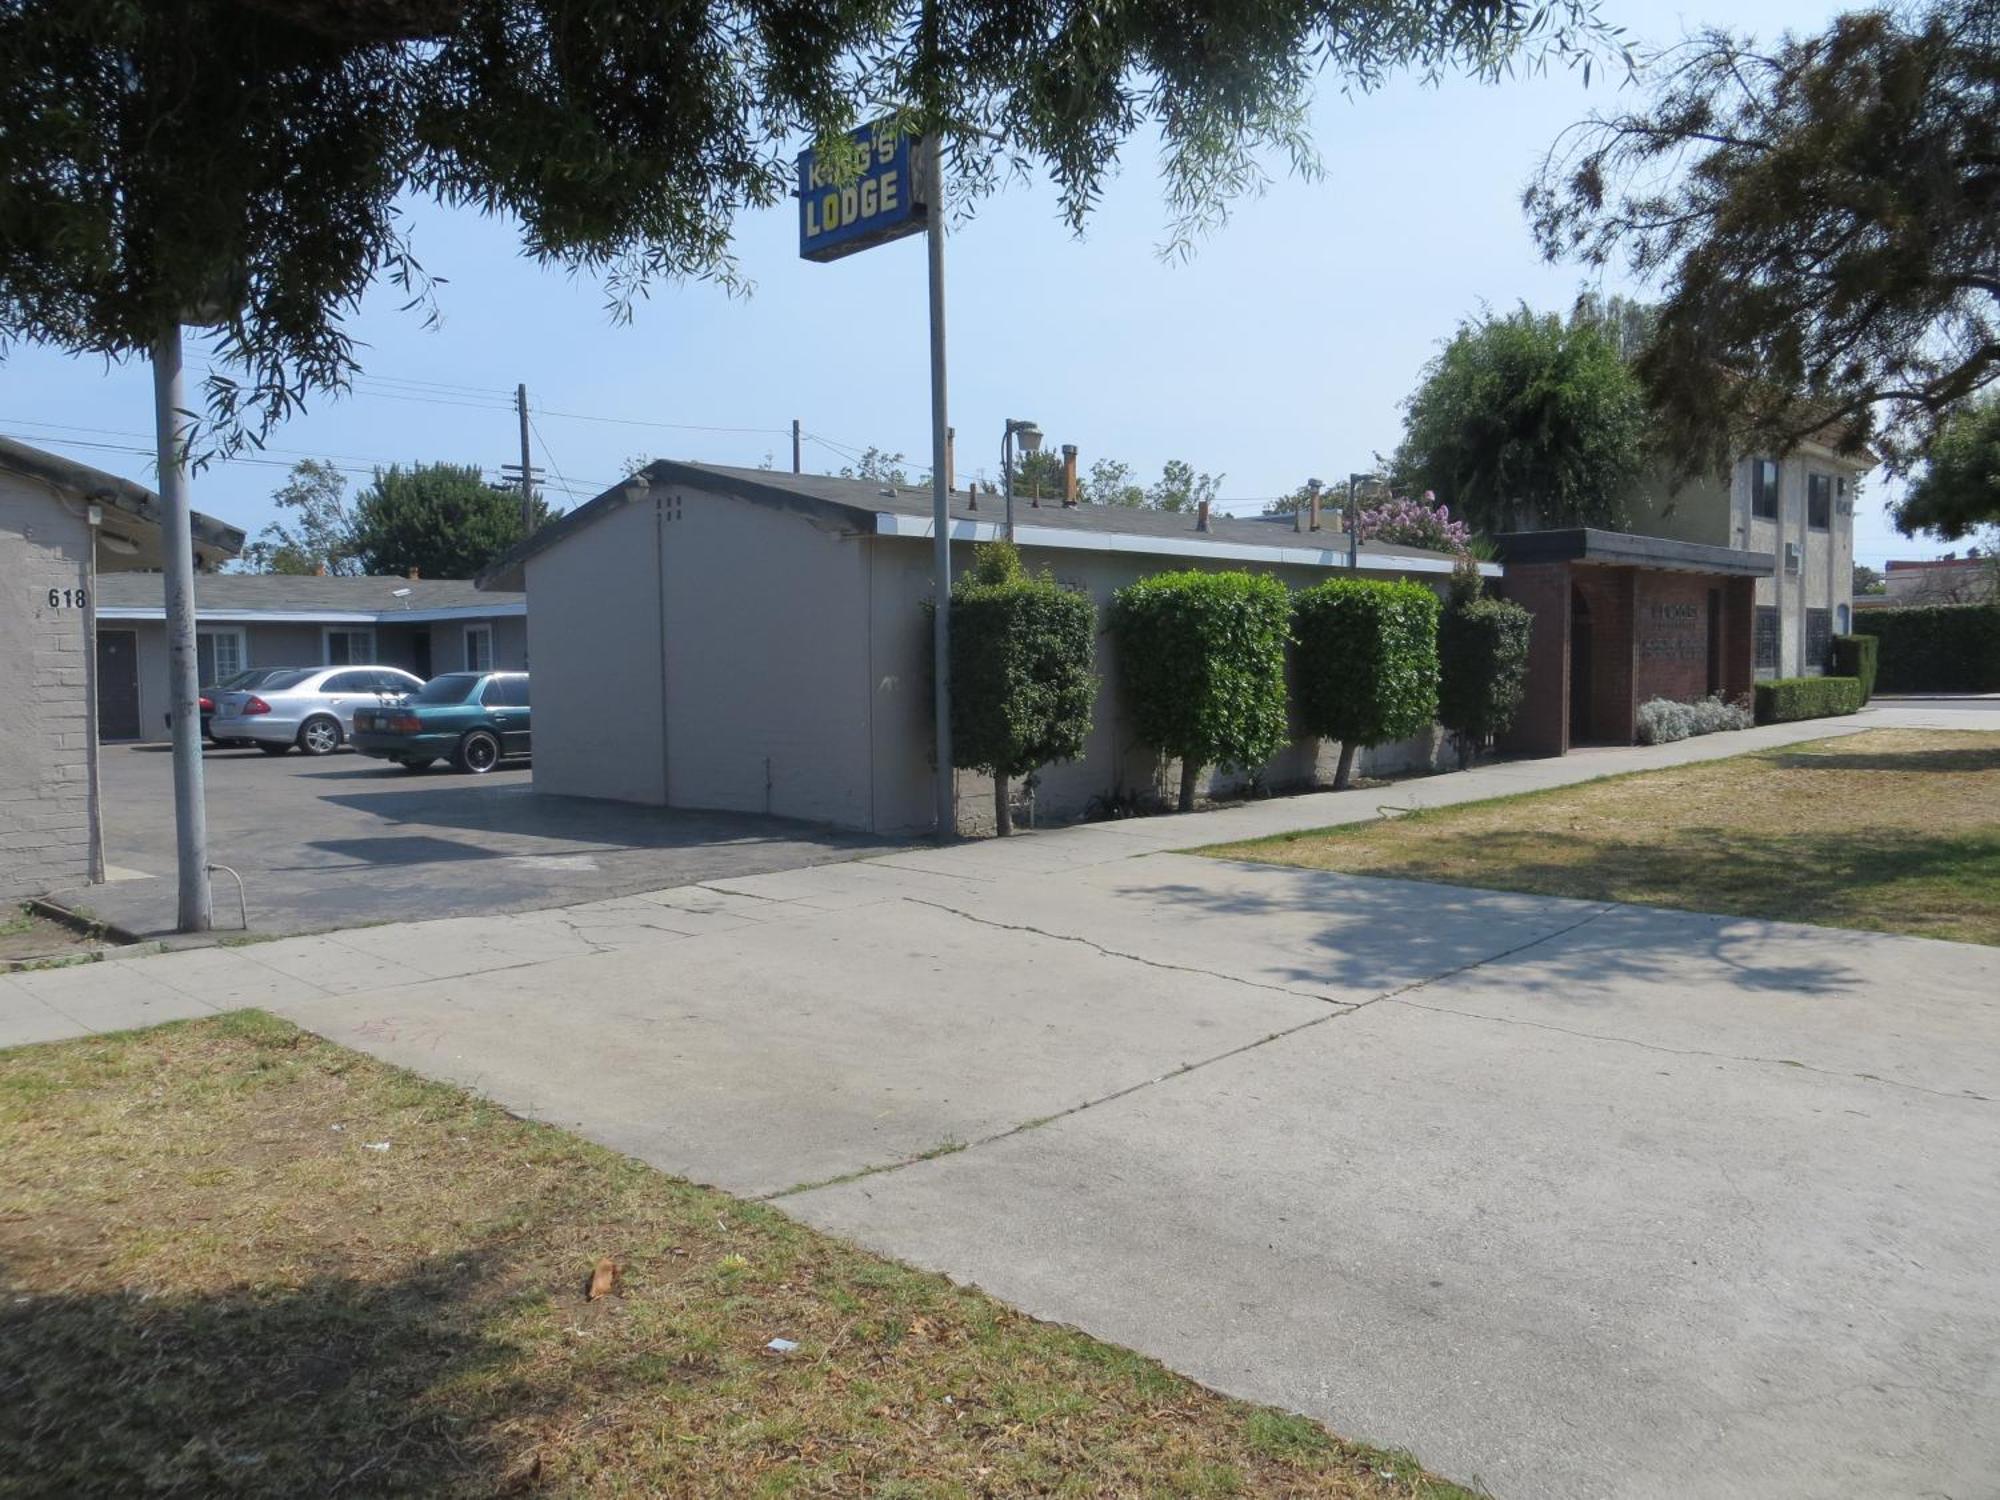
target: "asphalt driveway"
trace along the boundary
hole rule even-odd
[[[557,906],[717,877],[799,867],[892,847],[888,842],[777,819],[669,810],[535,794],[525,765],[474,777],[439,768],[418,775],[347,751],[322,758],[210,748],[204,757],[211,858],[243,876],[252,931],[268,934],[300,933],[371,923]],[[175,841],[170,752],[165,745],[106,746],[102,762],[109,884],[55,898],[139,935],[171,932],[175,917]],[[215,876],[216,925],[228,930],[238,919],[235,882]]]

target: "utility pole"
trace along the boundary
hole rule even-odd
[[[158,484],[163,509],[164,595],[172,737],[172,761],[178,868],[177,930],[184,933],[206,932],[213,926],[208,871],[193,573],[194,569],[190,503],[187,482],[181,328],[176,322],[162,331],[153,348]]]
[[[532,463],[528,398],[525,382],[517,385],[516,402],[519,423],[521,482],[521,522],[523,539],[530,536],[534,530]]]
[[[800,419],[794,418],[791,423],[792,459],[792,471],[795,475],[802,473],[802,433]]]

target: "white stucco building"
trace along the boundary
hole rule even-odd
[[[127,480],[0,437],[0,677],[0,900],[38,895],[99,880],[103,874],[97,759],[96,683],[103,674],[136,671],[135,660],[116,658],[121,643],[103,641],[96,632],[99,576],[161,568],[161,503],[155,494]],[[197,567],[212,568],[241,551],[243,533],[199,514],[192,517]]]
[[[535,790],[659,805],[769,813],[893,835],[932,829],[930,634],[923,606],[932,593],[931,491],[826,477],[661,462],[541,530],[481,580],[482,587],[525,588],[535,687]],[[1333,531],[1296,531],[1292,519],[1214,517],[1203,530],[1196,516],[1043,501],[1038,507],[1016,497],[1017,541],[1026,564],[1090,595],[1103,613],[1114,590],[1146,574],[1191,567],[1257,568],[1301,588],[1346,570],[1346,537]],[[1119,708],[1113,642],[1100,633],[1097,662],[1103,678],[1085,757],[1045,769],[1035,798],[1038,817],[1080,816],[1093,803],[1174,786],[1179,770],[1136,742]],[[1453,564],[1445,555],[1365,543],[1359,556],[1362,575],[1418,577],[1443,589]],[[953,494],[951,512],[960,568],[971,562],[971,544],[1003,535],[999,501]],[[1330,773],[1334,747],[1301,741],[1262,770],[1273,785]],[[991,826],[991,780],[965,771],[957,776],[960,830]],[[1381,768],[1428,760],[1436,748],[1431,740],[1381,748],[1363,761]],[[1215,773],[1206,786],[1218,791],[1241,779]]]

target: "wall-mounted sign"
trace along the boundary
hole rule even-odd
[[[798,159],[798,191],[800,210],[800,254],[806,260],[828,262],[920,231],[927,222],[924,207],[918,202],[912,166],[917,157],[914,137],[894,130],[889,121],[878,121],[853,132],[850,137],[865,153],[859,176],[845,182],[836,181],[832,166],[822,169],[810,148]]]

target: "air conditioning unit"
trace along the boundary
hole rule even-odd
[[[1784,567],[1787,574],[1797,574],[1801,572],[1802,558],[1800,544],[1794,541],[1787,541],[1785,545],[1784,558]]]

